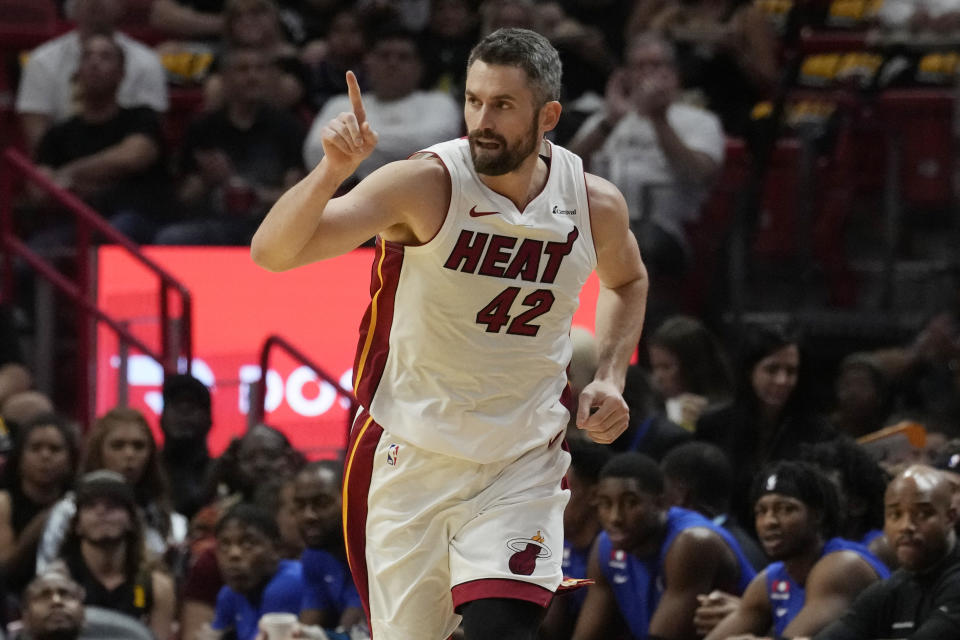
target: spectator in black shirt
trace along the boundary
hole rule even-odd
[[[160,427],[164,437],[164,445],[160,457],[160,463],[170,483],[170,493],[176,511],[190,518],[213,497],[212,491],[208,491],[207,479],[211,472],[211,460],[207,446],[207,437],[212,426],[212,410],[210,393],[204,383],[188,374],[175,374],[165,378],[162,391],[164,404],[160,419]]]
[[[49,508],[61,498],[68,489],[76,470],[79,454],[78,437],[72,425],[60,415],[50,413],[41,415],[18,427],[11,456],[4,471],[7,489],[0,491],[0,563],[8,585],[17,592],[27,583],[34,573],[36,548]]]
[[[917,465],[910,467],[897,476],[888,486],[885,497],[885,535],[893,547],[901,568],[887,580],[872,585],[857,598],[845,615],[815,636],[815,640],[854,640],[884,638],[908,638],[912,640],[941,640],[960,637],[960,551],[957,547],[954,526],[958,516],[951,504],[953,489],[946,476],[931,467]]]
[[[266,55],[258,49],[237,48],[229,51],[223,57],[222,75],[225,103],[223,108],[200,117],[188,130],[180,167],[183,177],[179,190],[180,202],[194,218],[162,229],[155,240],[159,244],[197,245],[202,244],[227,245],[248,244],[262,217],[283,191],[299,181],[304,174],[301,162],[301,150],[304,133],[301,123],[289,113],[267,106],[266,101],[272,70]]]
[[[697,423],[696,438],[718,445],[729,456],[735,475],[731,512],[742,524],[752,523],[752,506],[748,502],[749,487],[755,475],[766,463],[798,457],[801,443],[825,441],[834,435],[825,417],[817,412],[809,394],[812,372],[806,370],[800,334],[791,326],[772,323],[748,327],[741,350],[739,379],[736,395],[731,403],[703,413]]]
[[[144,561],[143,532],[133,490],[121,474],[103,469],[85,474],[78,483],[76,491],[77,512],[72,527],[61,548],[62,567],[83,587],[85,594],[84,603],[114,610],[137,619],[149,626],[158,640],[168,640],[171,636],[175,602],[173,582],[166,574],[152,568]]]
[[[124,54],[122,49],[109,35],[92,35],[83,42],[77,76],[78,89],[81,96],[81,110],[78,115],[49,129],[41,140],[37,152],[37,163],[55,182],[79,196],[111,221],[114,226],[137,242],[150,242],[161,218],[168,210],[164,203],[168,187],[162,157],[160,120],[153,110],[145,107],[123,108],[117,101],[117,91],[124,74]],[[35,246],[52,246],[66,242],[67,231],[56,230],[45,232],[35,240]]]

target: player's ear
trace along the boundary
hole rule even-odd
[[[954,507],[952,503],[946,510],[946,514],[948,522],[951,528],[955,528],[957,522],[960,518],[960,514],[955,506]]]
[[[540,108],[539,117],[539,124],[542,131],[546,132],[554,129],[558,123],[562,108],[561,104],[557,101],[549,101]]]

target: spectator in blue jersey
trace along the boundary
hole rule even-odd
[[[689,442],[673,449],[666,454],[660,464],[664,477],[665,492],[668,505],[696,511],[728,531],[737,541],[752,567],[759,572],[769,562],[756,541],[729,513],[730,498],[733,485],[733,470],[728,458],[718,447],[704,442]]]
[[[865,545],[891,569],[896,568],[896,557],[883,535],[884,515],[883,498],[888,482],[888,475],[865,449],[849,437],[842,436],[832,440],[801,447],[800,459],[813,464],[831,480],[837,488],[842,518],[839,532],[842,537]]]
[[[736,609],[724,619],[706,636],[706,640],[718,640],[748,634],[765,635],[772,627],[777,637],[809,636],[819,631],[842,614],[860,592],[872,584],[889,576],[888,568],[862,545],[836,537],[840,520],[839,505],[835,489],[829,480],[808,463],[783,461],[764,469],[756,478],[751,493],[758,535],[765,552],[774,561],[753,579]]]
[[[684,640],[696,637],[693,621],[698,595],[719,589],[739,594],[753,578],[754,572],[732,535],[698,513],[677,507],[667,508],[663,475],[654,459],[631,451],[615,456],[602,469],[596,491],[598,513],[604,530],[598,537],[589,558],[588,576],[597,582],[590,587],[573,635],[574,640],[597,640],[615,637],[617,619],[624,621],[632,638],[639,639]]]
[[[216,632],[223,633],[233,629],[238,640],[252,640],[257,636],[259,619],[266,613],[280,612],[299,614],[304,586],[301,566],[298,561],[281,560],[278,548],[280,533],[274,518],[263,509],[246,503],[240,503],[231,508],[219,521],[216,528],[217,558],[225,583],[218,594],[214,620],[210,627]]]
[[[561,564],[564,578],[586,578],[589,553],[602,527],[596,509],[596,488],[601,470],[611,456],[610,449],[582,438],[572,439],[568,440],[571,457],[571,463],[566,475],[570,496],[563,515],[564,533],[563,559]],[[565,640],[569,638],[586,597],[586,590],[581,588],[567,595],[553,599],[541,628],[542,636],[554,640]]]
[[[294,478],[293,503],[301,536],[306,546],[301,558],[305,586],[300,615],[301,623],[329,628],[338,627],[349,628],[363,620],[362,605],[347,564],[341,525],[342,505],[341,484],[342,471],[338,463],[331,461],[318,461],[307,464]]]

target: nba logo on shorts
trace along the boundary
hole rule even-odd
[[[392,466],[396,466],[398,458],[399,448],[399,444],[392,444],[388,446],[387,455],[387,464]]]

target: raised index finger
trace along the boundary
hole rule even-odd
[[[348,90],[348,94],[358,125],[362,125],[366,121],[365,109],[363,105],[361,93],[357,79],[355,75],[352,71],[346,71],[346,78]]]

